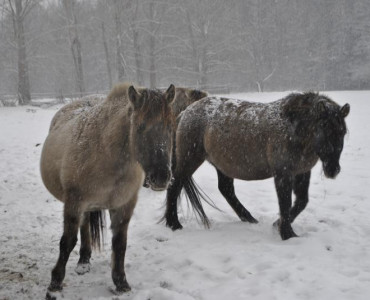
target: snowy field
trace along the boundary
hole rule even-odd
[[[294,231],[301,236],[284,242],[271,224],[278,218],[278,204],[272,180],[248,182],[236,181],[236,193],[241,201],[259,221],[259,224],[241,223],[217,189],[216,171],[206,162],[195,174],[196,181],[223,212],[204,206],[212,222],[211,230],[207,230],[198,224],[184,201],[180,215],[184,227],[182,231],[173,232],[158,222],[163,213],[164,193],[142,189],[137,207],[130,225],[126,258],[126,274],[133,291],[119,297],[112,295],[108,289],[114,287],[110,273],[110,231],[103,251],[93,253],[91,273],[80,276],[73,272],[78,259],[79,243],[75,248],[68,263],[62,299],[133,299],[137,300],[246,299],[336,299],[370,299],[370,141],[367,124],[370,116],[370,92],[331,92],[327,94],[340,104],[350,103],[351,111],[347,119],[349,133],[346,138],[341,160],[342,171],[335,181],[324,178],[320,162],[314,169],[311,181],[309,205],[293,224]],[[47,134],[49,124],[57,108],[14,107],[8,108],[0,107],[0,299],[43,299],[50,280],[50,272],[57,260],[59,240],[62,232],[62,205],[49,194],[41,182],[39,171],[39,160],[43,142]],[[285,93],[231,95],[232,97],[260,101],[269,101],[281,98]]]

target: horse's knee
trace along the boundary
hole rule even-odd
[[[64,253],[69,253],[72,251],[76,244],[78,239],[76,235],[70,236],[64,234],[61,239],[60,242],[59,247],[60,245],[60,251]]]

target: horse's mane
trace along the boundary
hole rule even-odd
[[[306,92],[304,93],[292,93],[282,99],[282,116],[288,119],[295,126],[297,135],[305,135],[307,129],[308,130],[317,123],[319,119],[323,118],[323,106],[327,117],[331,117],[340,115],[340,106],[332,100],[326,95],[315,92]]]
[[[327,110],[339,112],[340,106],[332,100],[326,95],[315,92],[307,92],[303,93],[292,93],[285,97],[282,101],[282,111],[283,115],[287,117],[292,121],[297,118],[302,119],[310,118],[314,117],[318,117],[319,110],[315,108],[317,108],[320,102],[329,109]]]
[[[128,101],[128,96],[127,94],[129,87],[133,84],[126,82],[114,86],[112,90],[110,92],[107,97],[107,101],[122,100],[126,97]]]

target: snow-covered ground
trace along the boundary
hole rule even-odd
[[[126,256],[126,274],[133,291],[119,297],[112,295],[108,290],[113,287],[110,272],[110,231],[103,251],[93,253],[91,272],[80,277],[73,271],[78,259],[78,245],[72,253],[68,264],[63,295],[65,299],[133,299],[137,300],[244,299],[370,299],[370,140],[367,126],[370,113],[370,92],[331,92],[327,94],[340,104],[351,103],[351,112],[347,119],[349,133],[346,139],[341,161],[342,171],[336,180],[325,179],[319,163],[314,169],[311,182],[309,205],[292,226],[301,237],[283,241],[271,225],[278,216],[277,200],[272,180],[248,182],[236,181],[236,192],[242,202],[258,220],[259,224],[241,223],[237,217],[217,190],[216,171],[206,162],[195,174],[196,181],[223,212],[204,207],[213,224],[208,231],[198,224],[184,202],[180,220],[185,228],[181,231],[173,232],[158,222],[163,213],[164,193],[143,189],[129,229],[128,248]],[[62,205],[47,192],[41,181],[39,171],[39,161],[42,144],[47,134],[49,124],[57,108],[14,107],[8,108],[0,107],[0,299],[43,299],[50,279],[50,272],[57,259],[59,239],[62,232]],[[259,101],[271,101],[282,97],[287,93],[266,93],[232,95],[233,97]]]

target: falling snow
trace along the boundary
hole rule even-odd
[[[369,183],[370,141],[364,129],[370,110],[370,92],[332,92],[328,95],[342,105],[348,101],[351,105],[351,112],[347,119],[349,134],[346,138],[341,161],[342,171],[336,180],[324,179],[320,163],[314,168],[311,180],[310,201],[306,209],[292,225],[299,237],[283,242],[272,226],[278,215],[278,205],[272,180],[244,182],[236,181],[236,193],[243,204],[259,220],[259,224],[241,223],[217,189],[217,177],[213,167],[206,163],[195,173],[195,180],[223,212],[205,206],[212,223],[211,229],[207,230],[200,226],[188,210],[184,200],[180,214],[180,220],[184,226],[184,230],[173,232],[158,222],[164,211],[165,193],[141,189],[139,201],[130,225],[126,258],[126,274],[133,291],[125,295],[115,297],[109,290],[113,285],[110,273],[110,232],[101,253],[94,251],[90,273],[80,276],[74,271],[78,258],[78,246],[72,253],[68,264],[63,295],[65,299],[150,299],[154,300],[247,299],[368,299],[370,292],[370,218]],[[50,278],[50,272],[57,259],[59,239],[61,235],[63,205],[48,194],[41,181],[39,171],[39,161],[42,144],[47,134],[50,122],[58,108],[54,107],[47,109],[24,107],[1,107],[0,115],[0,299],[40,299],[44,297]],[[234,94],[232,97],[266,102],[279,99],[288,93]]]

